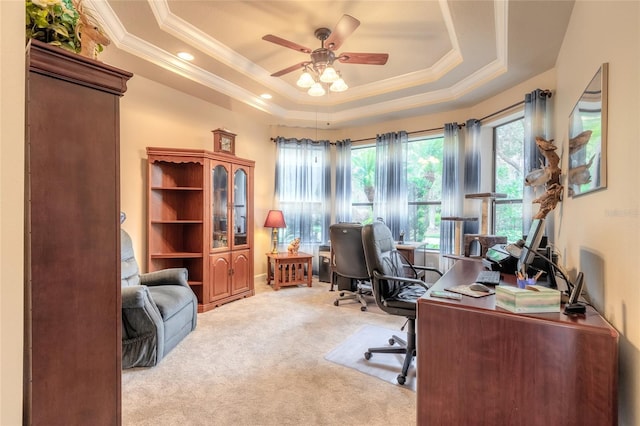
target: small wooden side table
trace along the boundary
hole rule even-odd
[[[279,253],[266,253],[267,257],[267,284],[270,285],[273,279],[273,290],[278,290],[284,286],[292,286],[306,283],[308,287],[312,287],[312,261],[313,255],[301,252],[295,255],[284,252]],[[273,262],[273,270],[271,267]]]

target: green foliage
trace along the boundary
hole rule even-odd
[[[49,44],[58,46],[69,51],[76,53],[80,53],[80,41],[76,30],[79,19],[79,15],[72,4],[71,0],[28,0],[25,2],[26,12],[26,39],[35,39]]]
[[[495,128],[495,192],[507,194],[507,198],[496,200],[495,229],[495,234],[507,237],[508,241],[516,241],[522,237],[522,204],[524,184],[524,119],[518,119]]]
[[[440,202],[442,194],[442,171],[443,137],[411,141],[406,145],[407,153],[406,166],[409,207],[408,228],[405,236],[406,240],[427,242],[429,248],[438,248],[439,244],[440,222]],[[370,223],[374,220],[373,205],[375,190],[376,156],[376,150],[375,146],[353,148],[351,155],[351,168],[352,178],[351,182],[352,210],[352,220],[364,223]]]
[[[495,191],[501,193],[506,193],[509,199],[520,199],[523,197],[524,167],[524,120],[517,120],[496,128],[496,162]]]
[[[374,187],[375,183],[376,153],[375,145],[369,147],[353,149],[351,157],[352,189],[352,197],[355,202],[367,202],[372,203],[375,191]]]
[[[407,186],[409,202],[414,204],[410,205],[408,222],[409,227],[407,239],[413,241],[429,242],[428,248],[439,248],[440,220],[440,203],[442,196],[442,170],[443,148],[444,139],[440,137],[413,141],[407,144]],[[438,202],[437,205],[431,204],[423,204],[429,202]]]

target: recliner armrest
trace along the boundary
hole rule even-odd
[[[147,286],[140,285],[122,288],[122,368],[155,366],[164,354],[164,324],[157,306],[153,300]]]
[[[180,285],[188,287],[188,272],[186,268],[170,268],[166,269],[147,273],[140,275],[140,284],[150,286],[165,285]]]
[[[141,285],[136,286],[124,287],[121,290],[122,304],[122,308],[125,309],[141,308],[145,306],[146,303],[153,303],[151,298],[146,287]]]

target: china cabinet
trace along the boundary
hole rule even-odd
[[[217,153],[204,150],[155,148],[148,147],[147,151],[149,167],[148,219],[148,263],[150,271],[173,267],[186,267],[189,273],[189,282],[198,299],[200,313],[225,303],[254,294],[253,279],[253,180],[254,162],[223,153]]]

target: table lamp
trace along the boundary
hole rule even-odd
[[[286,225],[283,214],[281,210],[270,210],[265,220],[264,227],[272,227],[272,248],[271,253],[274,254],[278,253],[277,245],[278,239],[278,228],[286,228]]]

